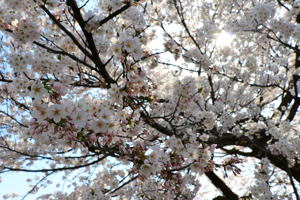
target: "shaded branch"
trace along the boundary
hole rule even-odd
[[[191,33],[188,27],[184,18],[183,11],[180,0],[176,0],[173,0],[177,13],[185,30],[190,38],[193,42],[196,47],[197,47],[201,54],[203,54],[203,53],[198,43],[194,37]],[[178,6],[177,1],[179,2],[179,4]]]
[[[4,166],[3,169],[10,170],[8,171],[13,171],[30,172],[36,173],[39,172],[52,172],[68,170],[74,170],[85,167],[95,164],[101,161],[107,157],[106,155],[92,162],[81,165],[77,165],[72,167],[66,167],[50,169],[35,169],[37,170],[31,169],[16,168]]]
[[[252,149],[251,155],[247,155],[243,153],[243,156],[247,156],[254,157],[260,159],[264,157],[268,158],[272,164],[284,171],[287,172],[286,164],[287,160],[286,158],[280,155],[274,155],[268,150],[266,148],[267,141],[270,139],[269,136],[265,136],[262,130],[260,138],[256,138],[250,139],[245,136],[237,137],[233,135],[229,134],[225,134],[221,135],[214,129],[208,134],[211,135],[207,143],[208,145],[217,144],[218,148],[235,145],[239,146],[248,147]],[[144,120],[144,122],[161,133],[170,136],[175,135],[175,133],[169,129],[160,125],[152,119],[144,113],[141,113],[141,116]],[[300,183],[300,164],[296,163],[293,167],[289,168],[292,176]],[[240,152],[234,151],[234,154],[238,154]],[[181,135],[176,135],[179,137]]]
[[[130,3],[126,3],[124,6],[117,10],[113,12],[103,19],[98,23],[98,27],[99,27],[106,23],[112,19],[117,16],[131,7],[131,4]]]
[[[43,5],[40,6],[53,22],[66,34],[67,34],[76,45],[85,55],[91,59],[92,59],[92,57],[91,53],[86,50],[79,42],[71,32],[61,24],[51,12]]]
[[[138,174],[137,176],[135,176],[129,180],[125,182],[110,192],[108,193],[112,194],[116,192],[125,186],[138,178]]]
[[[108,85],[109,88],[111,83],[116,83],[116,81],[110,77],[110,76],[106,70],[105,67],[105,65],[101,60],[99,56],[98,51],[95,44],[92,33],[88,32],[85,28],[86,23],[87,23],[83,18],[81,14],[80,9],[77,5],[76,1],[74,0],[67,0],[67,4],[71,9],[72,10],[74,19],[77,21],[81,28],[84,34],[89,48],[92,54],[93,55],[90,55],[91,60],[93,61],[97,68],[97,72],[105,79],[105,81]]]
[[[93,70],[95,70],[95,68],[87,63],[81,60],[75,56],[65,51],[61,51],[53,49],[47,46],[36,41],[33,42],[33,43],[42,48],[47,50],[51,53],[62,55],[63,55],[67,56],[73,60],[78,62],[84,65]]]
[[[205,174],[210,180],[214,186],[221,190],[224,195],[227,199],[233,200],[237,200],[239,199],[238,195],[233,192],[224,182],[224,181],[217,176],[213,171],[208,171],[210,172],[205,172]]]
[[[23,196],[21,200],[23,200],[30,194],[34,192],[37,188],[39,184],[46,180],[49,176],[53,174],[55,172],[52,172],[47,174],[37,182],[27,193]]]

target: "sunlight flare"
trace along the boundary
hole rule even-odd
[[[234,37],[234,35],[228,32],[223,31],[219,33],[216,36],[216,46],[219,47],[227,47],[231,45],[233,41]]]

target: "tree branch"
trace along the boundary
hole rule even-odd
[[[239,199],[238,195],[233,192],[224,182],[224,181],[219,178],[213,171],[208,171],[210,172],[205,172],[205,174],[210,180],[213,184],[214,186],[221,190],[225,197],[230,200],[237,200]]]
[[[65,33],[69,36],[76,45],[85,55],[91,59],[92,59],[92,57],[91,53],[86,50],[79,42],[71,32],[61,24],[49,10],[43,5],[40,6],[53,22]]]
[[[6,169],[10,171],[14,171],[29,172],[37,173],[38,172],[52,172],[68,170],[73,170],[89,166],[95,164],[99,162],[107,157],[107,155],[104,156],[92,162],[81,165],[77,165],[72,167],[66,167],[50,169],[35,169],[37,170],[31,169],[16,168],[5,166],[4,165],[3,169]]]
[[[74,0],[67,0],[67,4],[71,9],[72,10],[74,19],[78,22],[84,34],[89,48],[92,53],[91,57],[90,57],[96,66],[100,75],[104,78],[109,87],[111,83],[116,83],[116,81],[110,77],[110,76],[106,70],[104,65],[99,56],[98,51],[95,44],[93,37],[94,36],[85,29],[86,22],[83,18],[81,14],[80,9],[77,5],[76,1]]]

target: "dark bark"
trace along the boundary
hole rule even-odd
[[[237,200],[239,199],[238,195],[233,192],[224,182],[224,181],[217,176],[213,171],[208,171],[210,172],[205,172],[205,174],[210,180],[215,187],[221,190],[223,194],[226,198],[224,199]]]

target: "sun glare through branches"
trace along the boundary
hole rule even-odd
[[[224,31],[221,32],[216,35],[216,46],[219,47],[229,47],[232,43],[234,39],[234,35],[231,33]]]

